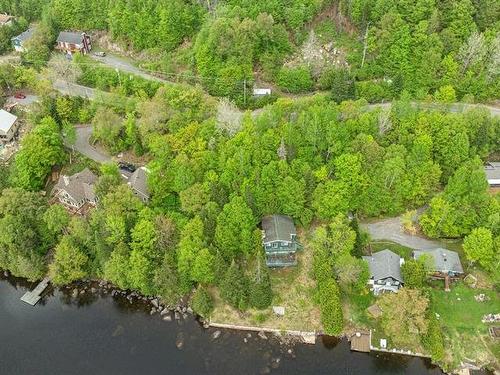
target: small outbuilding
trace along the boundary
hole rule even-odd
[[[0,110],[0,145],[8,143],[12,141],[16,134],[19,126],[18,119],[15,115],[4,110]]]
[[[75,53],[88,54],[92,49],[90,36],[83,32],[72,32],[64,31],[59,34],[57,40],[57,44],[56,49],[61,51],[68,55],[71,55]]]
[[[263,218],[262,221],[262,239],[266,257],[266,265],[269,267],[280,267],[293,266],[297,264],[296,253],[300,247],[297,237],[296,229],[292,218],[284,215],[271,215]]]
[[[94,206],[97,204],[98,200],[94,190],[95,183],[97,182],[97,176],[91,172],[87,167],[83,171],[70,176],[62,175],[53,190],[54,195],[58,198],[61,203],[69,208],[77,209],[78,210],[87,204]]]
[[[363,256],[363,259],[368,262],[370,274],[370,278],[368,282],[375,296],[387,292],[397,292],[403,284],[403,278],[401,272],[401,265],[405,262],[400,256],[388,249],[387,249],[374,253],[370,256]]]

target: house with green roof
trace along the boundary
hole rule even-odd
[[[292,218],[282,215],[271,215],[263,218],[262,221],[263,246],[265,251],[266,259],[266,263],[268,267],[284,267],[297,265],[296,253],[301,247],[300,243],[297,240],[297,235],[295,226]]]

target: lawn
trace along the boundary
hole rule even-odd
[[[390,241],[372,241],[370,245],[372,252],[377,252],[385,249],[389,249],[400,256],[406,260],[408,260],[412,258],[413,249],[406,247]]]
[[[304,247],[298,254],[298,266],[284,269],[271,271],[271,279],[274,295],[272,305],[285,307],[285,315],[281,317],[274,314],[271,307],[263,310],[250,309],[244,312],[240,312],[224,303],[215,291],[215,308],[211,317],[212,322],[287,330],[297,330],[310,332],[322,330],[320,318],[320,312],[313,300],[315,288],[315,281],[311,278],[312,252],[303,241]]]
[[[431,294],[434,312],[439,314],[439,318],[445,337],[448,360],[455,366],[461,361],[465,361],[469,358],[476,359],[479,365],[494,364],[499,367],[498,357],[500,350],[500,343],[492,341],[488,333],[488,324],[481,322],[483,315],[490,313],[500,313],[500,300],[498,294],[494,291],[486,289],[472,289],[461,283],[457,283],[452,288],[451,292],[446,292],[441,288],[431,288]],[[487,295],[491,300],[483,302],[477,302],[473,297],[481,293]]]

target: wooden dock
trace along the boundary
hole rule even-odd
[[[46,277],[37,285],[33,291],[27,292],[21,297],[22,301],[33,306],[37,304],[41,298],[41,295],[48,286],[50,281],[51,280],[47,277]]]

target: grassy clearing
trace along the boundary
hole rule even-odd
[[[375,241],[370,243],[371,248],[372,252],[377,252],[386,249],[388,249],[399,255],[401,257],[407,260],[411,259],[412,256],[411,256],[413,249],[388,241]]]
[[[214,293],[215,297],[215,307],[210,320],[215,322],[239,325],[255,326],[263,328],[271,328],[285,330],[316,331],[321,331],[320,312],[313,300],[315,288],[315,281],[311,278],[312,252],[305,243],[304,248],[298,254],[298,267],[270,271],[274,296],[272,305],[285,307],[285,316],[281,317],[275,315],[270,308],[263,310],[250,309],[244,312],[240,312],[224,303],[220,298],[218,293]]]
[[[445,292],[442,288],[432,288],[431,290],[434,312],[440,315],[440,320],[445,336],[447,355],[452,364],[456,366],[460,362],[475,359],[479,365],[493,364],[499,366],[500,343],[492,340],[487,332],[490,325],[480,322],[484,314],[500,312],[500,298],[496,292],[486,289],[472,289],[461,283],[456,283],[450,292]],[[477,302],[473,297],[481,293],[487,295],[491,300],[483,302]]]

